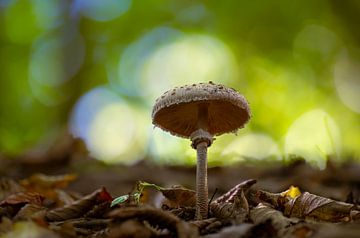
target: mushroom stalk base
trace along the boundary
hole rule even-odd
[[[198,220],[202,220],[207,218],[208,212],[208,195],[207,172],[207,151],[208,143],[204,141],[197,144],[196,148],[197,150],[197,160],[196,183],[197,184],[196,191],[196,219]]]
[[[211,134],[207,132],[202,129],[199,129],[192,133],[190,137],[192,141],[192,147],[197,150],[197,160],[196,183],[196,219],[201,220],[206,219],[208,214],[208,195],[207,172],[207,148],[213,143],[213,138]]]

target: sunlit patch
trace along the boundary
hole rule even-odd
[[[73,110],[70,121],[70,129],[74,135],[83,139],[87,145],[90,152],[96,158],[111,163],[132,163],[138,159],[142,159],[145,152],[146,142],[148,138],[148,134],[146,128],[146,123],[143,118],[146,118],[140,110],[136,110],[136,106],[131,106],[117,95],[106,88],[96,88],[89,92],[79,99]]]
[[[329,29],[323,26],[319,25],[306,25],[303,30],[299,32],[295,39],[294,44],[295,54],[304,54],[308,59],[323,60],[329,60],[334,54],[338,50],[341,43],[335,33]]]
[[[237,71],[234,57],[226,45],[217,39],[206,35],[188,35],[163,46],[155,51],[153,53],[144,64],[141,71],[141,84],[142,88],[146,89],[145,95],[153,100],[163,92],[175,85],[189,84],[203,82],[213,81],[219,83],[226,83],[235,78]]]
[[[74,3],[74,8],[79,11],[85,16],[94,20],[99,21],[107,21],[112,20],[120,16],[126,12],[130,8],[132,1],[130,0],[76,0]]]
[[[151,133],[150,144],[149,148],[151,156],[155,162],[168,164],[187,165],[196,164],[196,151],[191,148],[191,140],[181,138],[174,136],[167,132],[165,132],[158,128],[155,128]]]
[[[335,121],[324,111],[320,109],[315,109],[304,114],[291,125],[285,137],[285,142],[284,149],[286,155],[294,155],[302,157],[310,163],[322,169],[326,167],[326,160],[329,155],[339,157],[341,150],[341,138],[340,133]]]
[[[131,96],[141,96],[146,89],[139,86],[141,77],[142,68],[144,63],[149,56],[156,49],[177,39],[184,35],[181,32],[171,28],[165,27],[158,27],[151,31],[146,34],[141,38],[127,47],[121,57],[119,62],[118,69],[118,76],[109,77],[109,81],[112,87],[124,94]]]
[[[338,95],[343,103],[349,108],[355,112],[360,113],[360,60],[356,60],[350,59],[346,53],[343,53],[338,59],[335,65],[334,70],[334,81]]]
[[[81,35],[75,35],[66,39],[60,38],[42,38],[35,42],[33,46],[33,50],[30,61],[29,70],[29,83],[35,97],[45,105],[55,105],[62,102],[66,99],[69,92],[63,93],[57,88],[73,77],[79,70],[83,62],[85,53],[85,48]]]
[[[281,153],[278,146],[274,140],[270,137],[264,134],[255,133],[251,133],[237,138],[226,147],[224,149],[222,153],[223,156],[228,156],[231,162],[235,162],[243,160],[263,160],[267,159],[274,160],[281,160]]]

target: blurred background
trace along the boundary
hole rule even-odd
[[[302,157],[312,165],[323,169],[329,156],[335,160],[360,159],[360,2],[328,0],[310,1],[273,1],[257,0],[253,1],[125,0],[0,0],[0,156],[15,158],[23,153],[44,151],[56,142],[57,138],[68,131],[76,137],[83,139],[92,157],[110,163],[132,164],[145,158],[155,163],[175,165],[194,165],[196,153],[190,146],[190,141],[172,136],[151,125],[151,110],[156,98],[171,87],[211,81],[235,88],[248,99],[253,115],[247,126],[235,135],[230,134],[219,136],[209,151],[209,166],[239,163],[256,163],[274,160],[287,162],[295,156]]]

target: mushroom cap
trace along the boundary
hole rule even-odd
[[[183,86],[175,88],[166,92],[156,100],[152,113],[152,121],[154,125],[177,136],[182,137],[189,138],[192,133],[198,129],[197,123],[198,119],[198,110],[199,104],[205,104],[208,108],[208,132],[213,135],[220,135],[225,133],[234,132],[243,127],[250,118],[250,111],[249,106],[245,98],[235,90],[222,85],[210,82]]]

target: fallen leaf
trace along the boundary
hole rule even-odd
[[[19,210],[14,218],[15,221],[22,220],[26,220],[30,219],[35,216],[41,212],[45,212],[46,210],[46,208],[42,206],[40,206],[36,204],[27,204],[24,206]]]
[[[238,184],[232,188],[226,193],[219,197],[214,201],[215,203],[232,202],[236,196],[238,196],[241,192],[242,191],[245,193],[249,188],[257,182],[257,181],[253,179],[248,179],[250,180],[247,180]]]
[[[295,198],[300,195],[301,195],[301,192],[299,188],[294,186],[289,186],[291,187],[287,190],[281,193],[281,195],[285,197],[286,196],[291,198]]]
[[[212,215],[217,218],[224,221],[224,223],[239,224],[243,223],[247,218],[249,214],[249,206],[246,198],[245,197],[244,192],[241,190],[240,194],[236,193],[237,195],[226,201],[221,203],[216,202],[217,200],[216,201],[211,203],[210,206],[210,210]]]
[[[14,194],[20,192],[25,192],[26,190],[16,182],[14,180],[6,178],[0,178],[0,201],[1,201],[7,198],[9,195]]]
[[[188,189],[178,185],[176,185],[169,188],[164,188],[160,190],[166,199],[161,204],[165,205],[170,208],[189,207],[195,206],[196,204],[196,192],[193,190]]]
[[[77,218],[82,216],[88,212],[92,210],[93,207],[102,203],[107,202],[109,207],[112,200],[111,195],[107,192],[105,188],[101,188],[90,194],[78,200],[73,203],[60,208],[55,209],[48,212],[45,217],[48,221],[63,221],[68,219]],[[106,210],[103,211],[106,212]]]
[[[35,189],[48,189],[63,188],[67,187],[70,182],[74,181],[77,177],[75,174],[57,175],[53,175],[51,176],[43,174],[34,174],[28,178],[20,181],[20,184],[29,190]]]
[[[161,229],[166,229],[176,234],[176,237],[182,238],[197,237],[198,232],[196,227],[190,224],[183,221],[171,213],[160,209],[149,207],[126,207],[120,208],[114,210],[109,213],[110,218],[114,219],[114,222],[119,221],[117,222],[122,222],[126,220],[135,219],[148,222],[151,226],[157,227]]]
[[[58,205],[62,205],[67,204],[66,199],[64,202],[64,191],[58,191],[68,186],[70,182],[74,181],[77,176],[73,174],[50,176],[42,174],[34,174],[28,178],[20,181],[20,184],[24,187],[29,191],[36,192],[41,194],[48,199],[55,201]]]
[[[334,200],[316,195],[306,192],[297,197],[291,200],[284,204],[285,208],[284,213],[287,216],[302,218],[309,218],[322,221],[335,222],[346,222],[351,220],[351,212],[356,208],[355,205]]]
[[[0,202],[0,206],[9,205],[24,205],[30,203],[30,204],[41,205],[44,199],[44,197],[38,193],[34,192],[18,192],[18,193],[10,195],[4,200]]]

